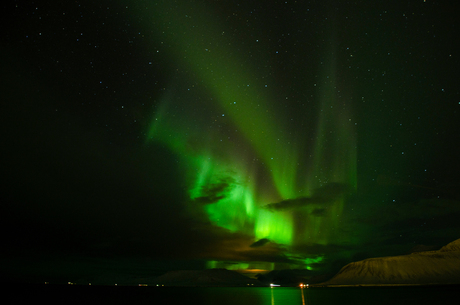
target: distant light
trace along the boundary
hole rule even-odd
[[[281,285],[271,283],[270,286],[273,287],[279,286]]]

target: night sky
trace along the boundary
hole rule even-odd
[[[247,270],[304,269],[311,276],[335,272],[350,261],[436,249],[460,237],[460,88],[459,9],[442,1],[267,1],[155,0],[149,1],[13,1],[3,4],[1,107],[1,250],[2,281],[13,277],[38,279],[106,273],[151,275],[160,270],[218,268]]]

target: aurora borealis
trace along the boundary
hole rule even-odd
[[[369,257],[404,254],[419,249],[433,249],[458,238],[459,227],[455,219],[460,213],[458,186],[459,94],[456,75],[460,54],[452,42],[459,27],[454,10],[435,1],[416,1],[391,3],[291,1],[152,1],[81,2],[53,5],[17,1],[7,7],[12,19],[2,43],[4,74],[2,89],[7,104],[1,120],[4,145],[2,168],[9,181],[2,188],[3,235],[8,251],[1,255],[12,262],[4,273],[14,273],[25,260],[36,275],[52,260],[64,266],[82,264],[81,270],[102,268],[130,271],[221,267],[236,270],[305,269],[310,277],[335,272],[348,262]]]
[[[342,189],[357,190],[357,179],[355,126],[352,115],[345,102],[337,102],[340,90],[337,86],[337,73],[333,57],[336,41],[332,40],[324,51],[328,64],[320,68],[319,82],[324,84],[318,89],[319,103],[316,119],[310,124],[315,126],[305,132],[292,133],[286,126],[289,117],[285,116],[270,91],[275,80],[269,75],[265,77],[251,70],[251,65],[240,64],[244,60],[232,55],[238,53],[227,40],[218,22],[211,17],[204,22],[194,16],[212,16],[198,7],[184,7],[184,11],[174,6],[167,6],[158,8],[160,22],[156,30],[166,37],[173,37],[171,54],[187,54],[182,58],[178,55],[177,61],[184,65],[186,77],[194,77],[188,81],[198,83],[191,90],[201,90],[208,98],[201,99],[193,94],[166,94],[149,130],[148,139],[161,141],[182,157],[189,168],[186,174],[189,179],[190,209],[203,209],[214,224],[234,232],[240,232],[253,236],[256,240],[265,239],[290,247],[307,242],[325,245],[337,238],[332,231],[338,227],[346,193]],[[268,209],[277,202],[287,208]],[[288,200],[296,202],[296,208],[290,208]],[[198,112],[192,109],[208,109],[212,109],[209,114],[202,110]],[[161,24],[176,25],[162,28]]]

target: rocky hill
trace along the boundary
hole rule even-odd
[[[437,251],[430,251],[414,253],[407,255],[367,259],[360,261],[351,263],[345,266],[330,280],[322,284],[323,285],[408,285],[450,284],[460,284],[460,238]]]

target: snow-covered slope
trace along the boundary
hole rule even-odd
[[[189,270],[171,271],[159,277],[155,280],[156,284],[168,286],[262,286],[259,281],[249,278],[234,271],[230,271],[225,269],[208,269],[206,270]]]
[[[407,255],[367,259],[349,264],[342,268],[339,273],[330,280],[322,284],[331,285],[356,285],[409,284],[413,285],[420,284],[460,284],[460,238],[437,251],[420,252]]]

